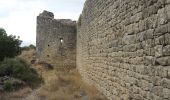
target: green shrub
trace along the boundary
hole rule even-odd
[[[29,67],[31,66],[25,62],[27,61],[23,61],[25,60],[14,58],[16,59],[8,59],[10,58],[6,59],[2,62],[1,61],[0,68],[0,76],[6,76],[4,75],[20,79],[25,82],[29,85],[33,87],[36,86],[42,82],[43,82],[42,79],[35,69]]]
[[[13,35],[7,35],[6,31],[2,28],[0,28],[0,61],[4,60],[5,57],[12,57],[10,58],[14,57],[20,53],[21,53],[20,46],[22,42],[19,38],[20,37],[17,37]]]
[[[10,80],[6,80],[8,81],[5,81],[4,85],[4,89],[7,91],[11,91],[13,88],[12,84]]]
[[[31,44],[28,46],[21,47],[21,51],[25,51],[23,50],[27,51],[31,49],[34,49],[35,51],[36,47],[32,44]]]

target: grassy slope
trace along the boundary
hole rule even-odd
[[[13,92],[9,93],[0,93],[0,100],[108,100],[101,94],[100,94],[94,86],[90,86],[82,81],[80,74],[75,70],[68,73],[61,72],[57,72],[54,70],[48,70],[44,69],[42,65],[39,65],[35,64],[34,67],[42,76],[44,78],[45,84],[42,85],[42,86],[35,90],[33,90],[28,87],[25,88],[18,91]],[[24,51],[19,57],[28,61],[29,62],[31,61],[33,56],[34,56],[35,50],[31,50],[29,51]]]

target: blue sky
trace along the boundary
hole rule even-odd
[[[85,0],[0,0],[0,27],[4,28],[7,32],[9,34],[20,36],[20,39],[23,40],[23,45],[35,44],[36,38],[36,16],[44,10],[46,10],[50,11],[54,13],[56,19],[68,19],[77,20],[83,8],[83,7]]]

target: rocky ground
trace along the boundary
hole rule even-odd
[[[108,100],[101,94],[100,94],[94,86],[89,86],[88,84],[84,83],[79,73],[75,70],[68,72],[59,72],[55,70],[55,65],[53,70],[50,65],[50,69],[47,68],[47,63],[36,63],[38,64],[33,64],[32,67],[36,69],[41,76],[42,76],[44,80],[44,84],[43,84],[39,87],[36,88],[38,89],[31,89],[31,88],[26,86],[16,91],[8,92],[4,92],[0,91],[0,100]],[[26,51],[19,56],[19,57],[24,59],[28,61],[29,62],[31,62],[32,58],[33,59],[35,58],[33,57],[35,52],[36,51],[32,50],[30,51]]]
[[[86,84],[82,81],[80,76],[77,71],[73,71],[68,73],[59,72],[55,72],[54,70],[52,71],[46,72],[42,72],[43,76],[45,80],[45,84],[43,85],[39,88],[35,90],[29,95],[25,98],[22,100],[107,100],[104,96],[97,91],[97,89],[92,86],[90,86]]]

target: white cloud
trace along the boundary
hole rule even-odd
[[[7,32],[7,33],[15,35],[20,36],[21,40],[25,41],[24,42],[23,44],[26,44],[31,43],[35,44],[36,34],[36,16],[44,10],[48,10],[54,13],[55,14],[55,18],[62,19],[64,19],[63,18],[76,20],[81,12],[83,6],[84,0],[0,0],[0,27],[3,27]]]

